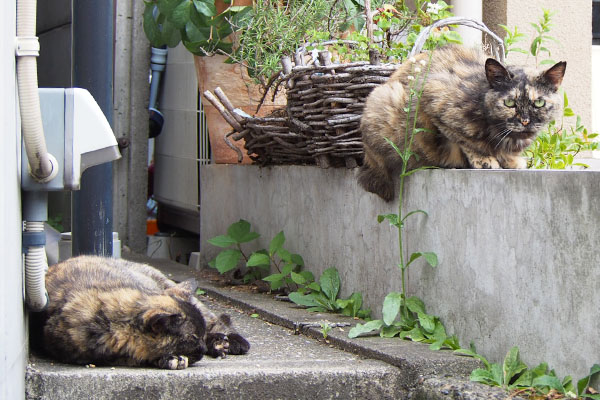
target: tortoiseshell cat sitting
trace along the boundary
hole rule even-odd
[[[50,267],[46,276],[46,284],[50,300],[47,310],[39,315],[31,315],[42,319],[37,323],[43,326],[43,348],[48,355],[59,361],[77,364],[140,366],[152,366],[168,369],[183,369],[202,358],[204,354],[220,358],[228,354],[246,354],[250,346],[248,342],[232,328],[229,317],[223,313],[219,318],[195,297],[196,281],[190,280],[177,284],[167,278],[159,271],[147,265],[119,259],[93,256],[79,256]]]
[[[544,72],[516,66],[506,67],[491,58],[486,59],[482,51],[455,45],[435,49],[421,95],[416,127],[426,129],[416,134],[411,149],[418,157],[411,157],[408,167],[412,169],[422,166],[437,166],[445,168],[525,168],[527,163],[520,156],[523,150],[531,144],[539,131],[555,117],[562,107],[562,96],[558,93],[566,68],[566,62],[559,62]],[[364,163],[359,174],[359,182],[364,189],[377,194],[388,202],[395,197],[394,180],[402,165],[402,160],[385,138],[395,143],[400,149],[404,149],[408,106],[414,116],[415,103],[408,105],[411,79],[417,78],[415,89],[420,89],[430,55],[423,53],[416,57],[416,62],[405,61],[386,83],[374,89],[367,99],[361,122],[361,128],[365,154]],[[418,74],[414,69],[418,67],[422,71]]]

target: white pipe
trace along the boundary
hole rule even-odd
[[[47,149],[43,130],[38,90],[37,69],[37,62],[36,58],[39,54],[39,43],[35,35],[36,13],[36,0],[19,0],[17,4],[17,79],[22,130],[27,154],[29,161],[31,175],[38,181],[47,181],[57,174],[58,168],[53,163]]]
[[[452,0],[452,4],[453,8],[451,10],[455,16],[465,17],[477,20],[477,21],[482,22],[483,15],[482,6],[482,0]],[[481,31],[475,30],[468,27],[460,26],[455,29],[460,33],[463,40],[463,44],[470,47],[474,47],[475,46],[480,47],[482,43],[482,35]]]
[[[26,301],[26,303],[30,310],[35,312],[42,311],[46,308],[48,301],[48,295],[45,286],[45,273],[48,268],[44,245],[39,246],[29,246],[25,258]],[[25,232],[44,232],[44,222],[31,222],[27,221],[25,224]]]
[[[47,182],[58,174],[58,165],[53,157],[48,153],[43,130],[37,78],[37,62],[36,58],[39,54],[39,42],[35,36],[36,12],[36,0],[18,0],[17,7],[17,43],[16,50],[17,80],[22,132],[30,168],[30,174],[38,181]],[[48,267],[46,258],[44,245],[34,245],[27,248],[25,259],[25,297],[28,307],[33,311],[41,311],[48,305],[48,296],[45,286],[45,273]],[[25,226],[25,232],[43,232],[43,222],[36,222],[26,221]],[[47,207],[47,201],[33,207]]]

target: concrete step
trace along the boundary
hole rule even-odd
[[[331,314],[309,313],[288,303],[274,300],[271,296],[218,287],[205,280],[199,283],[209,295],[203,300],[217,312],[228,312],[237,328],[251,343],[251,351],[245,356],[230,356],[224,359],[205,358],[187,369],[175,371],[144,368],[104,367],[92,368],[59,364],[32,355],[27,371],[26,399],[68,400],[73,399],[176,399],[180,400],[206,398],[215,399],[422,399],[503,399],[507,396],[505,392],[469,382],[468,374],[479,365],[474,359],[457,356],[445,351],[432,352],[426,345],[395,339],[373,337],[347,339],[348,325],[356,323],[352,319]],[[194,270],[169,261],[137,258],[141,261],[149,261],[176,280],[180,280],[196,274]],[[325,341],[320,331],[320,321],[334,326]]]

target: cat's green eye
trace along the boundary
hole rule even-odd
[[[544,107],[545,105],[545,100],[543,99],[538,99],[534,101],[534,106],[538,108]]]
[[[513,107],[515,106],[515,102],[514,99],[505,99],[504,101],[504,105],[507,107]]]

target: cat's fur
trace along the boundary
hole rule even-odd
[[[250,344],[232,328],[230,318],[225,314],[218,317],[195,297],[196,281],[190,280],[176,284],[153,267],[120,259],[92,256],[79,256],[50,267],[46,276],[46,285],[50,299],[47,311],[31,317],[39,317],[38,328],[43,330],[43,348],[48,355],[59,361],[78,364],[141,366],[152,366],[169,369],[182,369],[199,360],[206,354],[216,357],[232,354],[244,354],[249,350]]]
[[[425,165],[449,168],[523,168],[527,165],[520,155],[525,148],[530,145],[539,131],[556,116],[562,105],[562,97],[558,92],[566,67],[566,62],[560,62],[543,72],[516,66],[505,67],[493,59],[486,59],[482,51],[452,44],[434,51],[429,72],[426,78],[417,116],[417,128],[427,129],[415,135],[412,147],[418,158],[410,157],[409,170]],[[384,138],[388,138],[400,148],[404,149],[409,92],[409,76],[417,77],[416,90],[420,88],[429,60],[429,54],[423,53],[416,57],[416,62],[405,61],[386,83],[374,89],[367,99],[361,122],[365,156],[359,175],[359,182],[364,189],[377,194],[387,201],[394,199],[394,179],[402,164],[401,158]],[[415,105],[413,99],[409,128],[412,128]],[[503,103],[507,98],[515,104],[509,107]],[[422,70],[420,74],[415,74],[415,66]],[[545,104],[539,108],[542,99]]]

